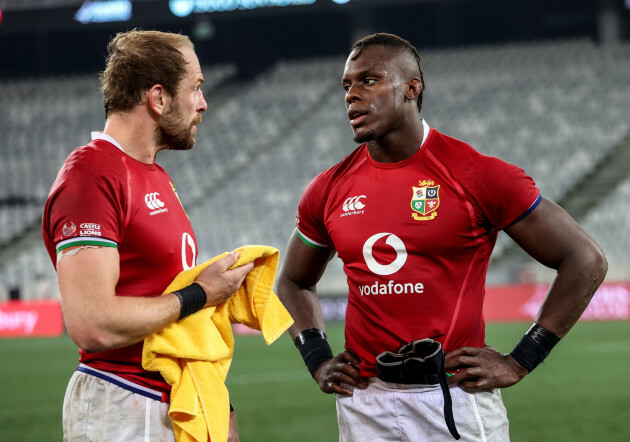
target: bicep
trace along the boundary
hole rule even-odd
[[[73,325],[82,326],[86,322],[94,320],[94,316],[108,312],[110,303],[115,296],[115,289],[119,275],[119,255],[117,249],[109,247],[89,248],[89,247],[77,251],[75,254],[67,254],[60,259],[57,265],[57,271],[61,300],[67,325],[70,330]]]
[[[531,256],[542,264],[557,270],[562,260],[572,254],[578,254],[598,247],[594,240],[588,235],[566,211],[548,199],[543,198],[539,205],[526,217],[504,231],[517,243],[517,244]]]
[[[284,261],[280,274],[280,279],[291,282],[296,285],[302,288],[310,288],[315,286],[323,274],[328,263],[334,255],[334,249],[318,249],[311,247],[303,242],[294,231],[290,238],[286,249]]]

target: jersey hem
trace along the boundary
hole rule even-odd
[[[78,371],[94,376],[114,384],[121,388],[157,401],[164,402],[168,402],[169,396],[168,394],[140,385],[116,375],[111,373],[96,369],[85,364],[81,363],[77,368]]]

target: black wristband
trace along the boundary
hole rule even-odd
[[[182,319],[200,310],[205,306],[207,299],[204,289],[197,283],[194,283],[173,293],[177,296],[180,302],[180,314],[178,319]]]
[[[510,354],[519,364],[531,372],[548,356],[550,352],[560,339],[554,334],[535,322]]]
[[[333,355],[331,348],[326,339],[326,334],[321,330],[315,328],[311,328],[303,331],[295,338],[294,342],[301,354],[307,368],[312,376],[322,363],[330,359],[332,359]]]
[[[305,344],[305,342],[311,339],[316,338],[323,338],[325,341],[327,338],[326,334],[321,329],[314,328],[304,330],[299,334],[298,334],[294,340],[294,344],[298,349]]]

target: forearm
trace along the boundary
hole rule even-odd
[[[546,358],[559,340],[565,336],[582,315],[607,272],[606,258],[598,244],[560,207],[544,198],[533,212],[506,231],[525,251],[542,264],[556,270],[557,274],[537,315],[536,322],[527,332],[509,355],[522,367],[530,372]]]
[[[280,299],[294,320],[293,325],[288,329],[293,340],[301,331],[312,328],[316,328],[325,331],[325,322],[315,287],[305,288],[300,287],[288,279],[281,277],[278,281],[277,291]]]
[[[607,271],[607,264],[605,256],[597,242],[584,231],[564,210],[554,203],[544,198],[533,212],[506,231],[524,250],[540,263],[557,271],[557,275],[550,288],[538,314],[537,322],[559,338],[564,337],[581,316],[599,286],[603,280]]]
[[[62,302],[66,324],[70,337],[83,349],[90,352],[101,351],[128,346],[139,342],[177,320],[180,313],[180,303],[176,295],[170,295],[151,297],[133,297],[109,296],[101,302],[92,305],[76,306],[69,306]]]
[[[65,256],[57,265],[58,280],[65,323],[70,336],[79,347],[90,352],[100,351],[132,345],[173,322],[179,317],[180,307],[179,299],[173,294],[162,296],[158,293],[147,293],[145,297],[131,297],[117,296],[115,290],[119,275],[119,262],[117,250],[110,248],[80,250],[75,256]]]
[[[560,338],[564,337],[579,319],[588,305],[599,286],[603,281],[607,271],[607,263],[605,257],[599,248],[595,246],[563,261],[558,268],[557,274],[539,311],[537,322]]]

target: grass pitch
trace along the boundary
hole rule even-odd
[[[630,441],[630,388],[625,384],[630,368],[630,322],[580,322],[558,345],[544,364],[517,385],[502,391],[509,416],[512,442],[579,441]],[[227,383],[238,418],[240,439],[244,442],[321,442],[338,440],[334,397],[321,393],[309,374],[287,334],[268,347],[260,336],[237,336],[235,355]],[[78,353],[71,339],[65,337],[52,339],[0,339],[0,441],[61,441],[61,407],[67,382],[77,364]],[[487,328],[487,342],[504,352],[510,351],[527,329],[528,324],[490,324]],[[330,325],[327,332],[334,352],[341,351],[343,347],[343,328],[339,325]]]

